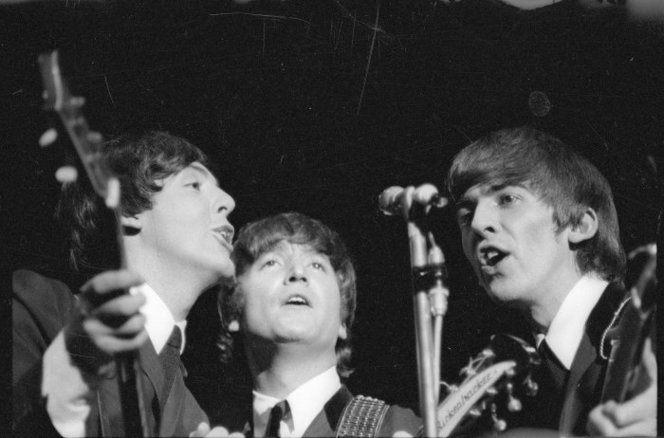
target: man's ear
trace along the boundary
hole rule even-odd
[[[598,218],[594,209],[588,207],[582,217],[580,222],[576,225],[570,228],[570,231],[568,235],[568,239],[570,243],[577,244],[590,239],[595,236],[598,230]]]
[[[126,230],[133,230],[135,234],[140,231],[142,227],[142,222],[139,215],[128,216],[122,215],[120,220],[122,227]]]

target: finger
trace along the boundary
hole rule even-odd
[[[637,422],[625,427],[617,429],[613,432],[611,436],[629,437],[644,436],[657,436],[656,425],[656,420],[653,418],[643,421]]]
[[[123,325],[115,329],[111,328],[102,322],[96,319],[89,319],[83,322],[83,327],[84,331],[95,346],[103,352],[110,355],[125,351],[136,350],[148,340],[147,333],[143,327],[145,321],[144,316],[139,314],[131,318]]]
[[[645,341],[644,346],[642,357],[642,362],[646,371],[653,382],[657,382],[657,362],[653,347],[651,338],[647,338]]]
[[[145,296],[139,292],[138,293],[129,295],[122,295],[112,299],[102,304],[98,307],[90,311],[89,314],[94,317],[99,317],[104,315],[125,316],[127,317],[138,313],[143,305],[145,304]]]
[[[650,417],[654,418],[656,414],[656,392],[655,385],[651,384],[646,391],[625,402],[618,404],[614,402],[610,402],[605,405],[602,412],[614,423],[617,428],[621,428],[626,427],[636,422],[642,421]]]
[[[93,309],[107,301],[124,294],[126,290],[132,287],[140,285],[144,282],[140,276],[132,271],[123,270],[117,271],[106,271],[94,277],[81,287],[81,292],[80,296],[85,306],[89,309]]]
[[[144,331],[145,323],[145,316],[141,314],[136,314],[126,319],[123,324],[116,327],[109,326],[105,321],[95,318],[87,318],[82,324],[83,334],[93,339],[106,336],[117,337],[123,339],[129,339],[136,336],[142,331]]]
[[[205,436],[208,438],[213,438],[228,437],[229,435],[229,431],[225,428],[222,426],[216,426]]]
[[[587,424],[587,431],[590,436],[611,436],[615,429],[613,422],[604,413],[605,404],[596,407],[589,413]],[[615,402],[611,401],[607,403],[607,404]]]
[[[97,275],[91,279],[81,287],[81,292],[93,292],[98,294],[102,294],[119,289],[125,289],[143,284],[144,281],[140,275],[130,270],[117,270],[115,271],[106,271]]]
[[[210,429],[209,425],[205,422],[201,422],[197,427],[197,429],[189,434],[189,437],[204,437],[209,433]]]
[[[144,343],[148,341],[148,337],[147,332],[143,331],[135,337],[130,339],[122,339],[114,337],[103,337],[94,341],[98,348],[108,354],[113,355],[125,352],[138,350]]]
[[[83,321],[82,325],[84,333],[93,338],[97,336],[114,336],[126,339],[136,336],[145,328],[146,318],[141,312],[127,317],[123,318],[117,325],[108,324],[108,318],[96,318],[90,317]]]

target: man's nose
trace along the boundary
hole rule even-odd
[[[290,283],[300,282],[301,281],[306,283],[308,280],[304,268],[301,263],[297,262],[293,262],[290,266],[290,270],[288,275],[287,282]]]
[[[225,215],[229,215],[235,208],[236,204],[234,199],[227,193],[223,190],[217,186],[215,196],[214,211],[217,213],[225,213]]]
[[[471,229],[478,234],[485,235],[488,233],[494,233],[498,229],[497,210],[495,206],[488,200],[483,200],[478,202],[474,209],[471,224]]]

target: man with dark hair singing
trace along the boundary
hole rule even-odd
[[[625,256],[620,243],[618,221],[609,184],[595,167],[560,141],[544,133],[528,128],[499,130],[469,145],[456,155],[449,171],[447,183],[450,195],[455,203],[464,254],[470,262],[481,285],[494,301],[520,310],[529,322],[543,360],[539,393],[534,402],[526,403],[519,426],[552,429],[565,436],[591,434],[656,435],[656,369],[651,342],[645,342],[644,359],[650,379],[649,389],[621,405],[610,402],[599,406],[610,347],[609,330],[616,325],[618,312],[627,297],[622,283],[625,270]]]
[[[71,437],[125,435],[112,354],[138,349],[141,369],[139,373],[150,434],[158,436],[186,436],[208,418],[184,384],[182,368],[167,365],[166,352],[173,349],[176,365],[182,348],[187,315],[201,293],[219,282],[234,277],[234,266],[230,258],[233,228],[227,220],[235,205],[234,200],[221,189],[209,169],[205,155],[188,141],[164,132],[149,132],[141,135],[128,135],[106,143],[101,154],[121,185],[122,238],[128,270],[108,271],[117,267],[112,240],[104,240],[103,202],[92,191],[82,188],[82,182],[65,187],[60,209],[70,232],[70,254],[75,268],[86,273],[107,271],[92,277],[76,295],[62,283],[25,270],[15,272],[13,279],[13,430],[16,436],[44,436],[57,433]],[[131,292],[108,300],[109,292],[131,287]]]
[[[236,285],[231,293],[219,295],[225,330],[221,336],[220,345],[226,358],[230,358],[231,351],[246,355],[253,382],[253,409],[246,414],[246,431],[255,436],[390,436],[399,431],[412,435],[416,433],[422,422],[409,410],[393,406],[372,398],[352,395],[342,382],[350,373],[351,332],[356,306],[356,280],[354,268],[345,246],[340,237],[321,222],[299,213],[284,213],[247,224],[239,233],[233,254],[237,272]]]

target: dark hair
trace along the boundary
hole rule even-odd
[[[245,225],[239,232],[232,256],[236,269],[236,275],[240,276],[263,254],[273,248],[282,241],[311,247],[315,251],[328,257],[337,277],[341,298],[341,317],[347,329],[348,335],[346,339],[338,339],[335,348],[337,356],[337,372],[344,379],[353,372],[350,366],[351,352],[351,329],[354,319],[356,304],[356,273],[346,246],[338,234],[320,221],[299,213],[291,212],[274,215]],[[233,339],[228,329],[228,322],[238,319],[241,312],[241,294],[236,294],[237,288],[232,288],[221,292],[219,296],[219,308],[222,319],[222,330],[218,344],[222,353],[222,361],[229,362],[233,351]]]
[[[195,161],[207,166],[207,159],[204,153],[185,139],[160,131],[148,131],[148,132],[124,135],[104,143],[100,148],[100,152],[109,169],[119,180],[121,188],[120,206],[123,215],[134,215],[152,208],[152,196],[162,188],[159,181],[182,170]],[[117,250],[114,219],[100,198],[93,190],[87,178],[79,177],[77,183],[63,185],[61,197],[56,209],[56,216],[65,229],[67,251],[70,264],[75,270],[88,269],[95,271],[117,267]]]
[[[527,127],[521,127],[493,132],[462,149],[454,158],[448,174],[447,187],[452,199],[456,202],[469,189],[479,184],[523,185],[534,191],[554,210],[553,219],[559,231],[568,226],[578,226],[587,207],[593,208],[598,216],[598,231],[594,237],[575,245],[577,264],[582,273],[595,272],[608,281],[623,280],[625,269],[625,253],[620,243],[618,219],[610,187],[605,178],[594,165],[571,149],[561,141],[543,132]]]

